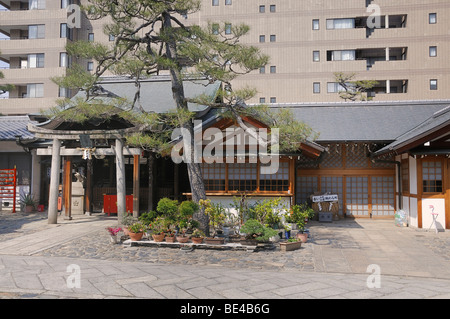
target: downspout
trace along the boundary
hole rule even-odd
[[[398,204],[400,211],[403,207],[402,200],[402,185],[401,180],[402,182],[401,175],[401,163],[400,161],[386,160],[372,159],[371,161],[374,163],[380,163],[395,164],[397,167],[398,192],[398,196],[399,206]]]

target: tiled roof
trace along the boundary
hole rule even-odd
[[[412,129],[429,118],[435,113],[450,105],[450,101],[420,102],[398,102],[393,102],[377,103],[373,102],[359,103],[343,103],[316,105],[291,105],[279,106],[290,108],[297,119],[306,123],[313,129],[320,134],[316,142],[349,141],[380,141],[391,142],[397,139],[399,136]]]
[[[34,135],[27,130],[27,124],[31,122],[28,116],[0,116],[0,140],[5,141],[15,140],[16,136],[20,136],[22,140],[29,140],[34,138]]]

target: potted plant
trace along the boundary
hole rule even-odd
[[[269,227],[263,225],[258,221],[254,219],[249,219],[243,224],[241,228],[241,232],[245,234],[245,239],[241,240],[241,244],[248,245],[256,245],[260,242],[266,242],[273,236],[277,235],[277,231]]]
[[[212,237],[205,237],[205,242],[209,244],[224,244],[224,237],[218,237],[219,231],[222,231],[221,228],[225,219],[225,214],[226,212],[224,207],[220,203],[214,204],[208,199],[204,200],[199,200],[199,204],[204,207],[205,214],[209,215],[209,225],[212,230]]]
[[[128,233],[132,241],[137,241],[141,240],[145,231],[147,226],[140,222],[135,222],[128,227]]]
[[[153,233],[152,232],[152,237],[154,241],[158,242],[162,242],[163,241],[165,237],[165,233],[168,229],[167,222],[165,218],[161,216],[159,216],[152,222],[150,226],[149,226]]]
[[[176,234],[175,230],[171,229],[168,229],[165,233],[165,241],[168,242],[175,242],[176,240],[175,234]]]
[[[305,231],[305,228],[306,222],[314,216],[314,210],[311,208],[305,203],[301,204],[293,205],[289,213],[289,218],[297,225],[298,229],[297,238],[301,239],[303,243],[306,243],[308,235]]]
[[[107,227],[106,229],[108,232],[110,236],[111,243],[116,244],[118,243],[118,236],[117,236],[120,231],[122,231],[122,228],[118,227]]]
[[[37,204],[37,203],[34,198],[31,194],[25,194],[27,195],[22,195],[20,199],[20,204],[24,206],[25,208],[25,212],[27,213],[31,213],[35,208]]]
[[[297,238],[291,238],[284,242],[280,242],[280,250],[283,251],[289,251],[296,250],[300,248],[301,248],[301,240]]]
[[[129,214],[125,214],[122,219],[122,223],[123,227],[124,235],[129,235],[129,231],[128,230],[129,226],[130,226],[135,223],[138,222],[138,219]]]
[[[204,232],[199,229],[195,229],[192,234],[191,236],[191,240],[192,240],[194,244],[200,244],[202,243],[205,236]]]

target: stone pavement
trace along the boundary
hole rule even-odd
[[[392,220],[343,220],[331,223],[311,222],[309,226],[311,237],[298,251],[282,252],[278,249],[258,252],[203,250],[184,251],[171,248],[131,247],[110,244],[105,227],[116,225],[116,218],[95,214],[91,216],[80,216],[69,222],[60,218],[57,225],[47,225],[46,213],[10,214],[0,211],[0,298],[181,298],[222,299],[283,298],[450,298],[450,232],[444,232],[437,234],[412,228],[396,227]],[[67,286],[72,273],[67,267],[74,264],[80,269],[80,288]],[[373,264],[382,276],[378,277],[367,268]]]

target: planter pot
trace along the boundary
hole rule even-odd
[[[215,238],[207,237],[209,238],[205,238],[205,243],[208,244],[217,245],[224,244],[224,238]]]
[[[25,206],[25,212],[27,213],[31,213],[32,212],[34,207],[30,205],[26,205],[28,206]]]
[[[187,236],[177,236],[176,239],[178,242],[183,243],[187,243],[189,241],[189,237]]]
[[[191,237],[192,242],[195,244],[200,244],[202,243],[204,238],[202,237]]]
[[[113,244],[117,244],[118,242],[118,237],[117,235],[113,236],[115,235],[110,235],[110,242]]]
[[[250,246],[257,246],[259,242],[255,239],[241,239],[240,241],[241,245]]]
[[[307,242],[308,234],[306,233],[297,233],[297,236],[295,236],[299,239],[301,239],[301,242],[305,243]]]
[[[163,234],[153,234],[152,237],[155,242],[162,242],[164,240],[165,236],[164,232]]]
[[[283,251],[291,251],[296,250],[301,248],[301,242],[284,242],[280,243],[280,250]]]
[[[228,237],[229,242],[234,243],[239,243],[241,240],[241,236],[239,235],[232,235]]]
[[[167,236],[169,237],[165,237],[166,242],[172,242],[172,243],[176,241],[176,237],[174,236]]]
[[[124,234],[124,235],[128,236],[129,235],[129,231],[127,227],[125,227],[123,228]]]
[[[129,232],[129,234],[131,241],[137,241],[141,240],[144,234],[143,232],[137,233]]]

